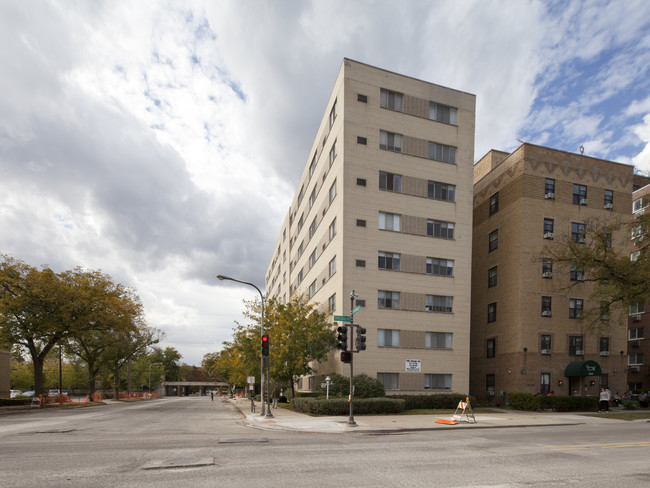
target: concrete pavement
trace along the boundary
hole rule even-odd
[[[354,415],[355,426],[349,424],[349,416],[312,416],[295,412],[284,408],[271,409],[273,417],[261,416],[261,406],[257,402],[255,414],[251,412],[250,400],[239,401],[224,399],[237,407],[241,412],[247,425],[259,429],[270,430],[274,429],[324,433],[390,433],[431,430],[445,430],[526,427],[536,427],[587,424],[597,425],[614,421],[609,419],[575,413],[551,412],[527,412],[506,410],[474,414],[477,423],[469,423],[464,420],[454,425],[435,423],[439,419],[450,420],[453,414],[425,415]]]

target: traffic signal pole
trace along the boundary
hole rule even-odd
[[[350,355],[350,379],[349,402],[349,416],[348,425],[353,426],[357,425],[354,419],[353,412],[353,397],[354,393],[353,374],[353,363],[354,355],[352,352]],[[352,347],[354,336],[354,317],[353,313],[355,296],[358,296],[353,289],[350,296],[351,307],[350,308],[351,313],[350,316],[350,350]]]

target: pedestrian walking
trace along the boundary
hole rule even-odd
[[[214,401],[214,391],[211,391],[211,401]]]
[[[610,395],[608,391],[603,387],[600,392],[599,399],[599,413],[605,411],[603,412],[608,412],[609,410],[609,405]]]

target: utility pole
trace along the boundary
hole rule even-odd
[[[353,397],[354,393],[353,372],[353,363],[354,355],[352,352],[350,355],[350,387],[349,398],[350,412],[349,416],[348,425],[353,426],[357,425],[354,419],[353,412]],[[359,296],[352,289],[350,297],[350,312],[351,310],[350,319],[350,349],[352,349],[353,340],[354,332],[354,316],[353,314],[355,297]]]

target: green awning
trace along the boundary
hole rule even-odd
[[[564,375],[565,377],[588,376],[601,376],[602,373],[600,365],[595,361],[591,360],[584,361],[575,361],[568,364],[565,370]]]

